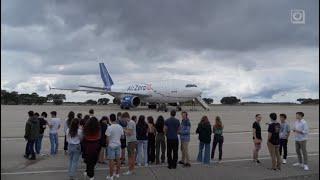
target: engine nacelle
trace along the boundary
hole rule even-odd
[[[132,96],[129,95],[125,96],[121,99],[120,107],[123,109],[128,109],[130,108],[139,106],[141,102],[140,98],[136,96]]]

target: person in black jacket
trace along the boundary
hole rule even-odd
[[[197,159],[197,161],[201,162],[205,164],[210,164],[210,148],[211,136],[212,132],[211,125],[209,121],[207,116],[203,116],[197,128],[196,133],[199,134],[199,142],[200,140],[199,147],[199,151]],[[204,155],[203,152],[203,148],[204,150]]]
[[[28,113],[29,117],[28,121],[26,122],[25,129],[25,133],[24,137],[27,142],[26,147],[25,153],[24,157],[27,159],[34,160],[36,159],[34,148],[35,142],[36,140],[39,136],[40,127],[38,119],[34,116],[34,112],[33,111],[29,111]],[[28,157],[31,155],[31,158]]]
[[[38,119],[40,128],[39,135],[38,139],[35,141],[35,145],[36,153],[39,155],[41,152],[42,145],[42,141],[44,134],[44,132],[48,123],[46,119],[47,118],[47,114],[46,112],[42,112],[40,117]],[[43,155],[45,154],[40,154]]]
[[[107,129],[110,124],[109,123],[109,118],[107,116],[103,116],[100,121],[101,132],[100,145],[101,147],[99,157],[98,163],[103,163],[101,164],[105,163],[106,146],[106,137],[105,133]]]

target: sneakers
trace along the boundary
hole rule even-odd
[[[255,162],[259,164],[262,163],[257,159]]]
[[[109,180],[113,180],[114,179],[113,176],[107,176],[106,179]]]
[[[138,163],[137,166],[141,166],[141,163]]]
[[[283,160],[282,164],[286,164],[286,159],[283,159]]]
[[[307,166],[305,163],[304,168],[304,170],[307,171],[309,170],[308,164]]]
[[[144,166],[147,167],[149,166],[147,162]]]
[[[293,166],[301,166],[303,164],[298,163],[294,163]]]
[[[113,177],[118,178],[121,176],[118,174],[114,174]]]
[[[178,163],[184,165],[184,162],[183,161],[179,161]]]
[[[124,173],[122,174],[127,176],[132,174],[132,172],[130,171],[128,171]]]
[[[184,163],[184,167],[191,167],[191,164],[190,163],[186,163],[185,165]]]

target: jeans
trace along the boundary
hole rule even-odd
[[[287,144],[288,140],[286,139],[280,139],[280,149],[279,147],[280,157],[282,154],[282,148],[284,152],[283,156],[283,159],[287,159]]]
[[[156,140],[155,144],[156,148],[156,163],[159,163],[160,161],[160,147],[161,149],[161,162],[163,163],[165,160],[165,154],[166,150],[165,137],[164,133],[158,133],[156,136]]]
[[[224,137],[220,135],[215,135],[214,137],[212,149],[211,155],[211,159],[214,159],[215,151],[217,144],[219,145],[219,160],[223,159],[222,158],[222,148],[224,140]]]
[[[35,144],[35,140],[28,140],[26,145],[26,149],[25,154],[28,158],[31,154],[32,158],[36,157],[35,156],[34,146]]]
[[[144,159],[144,164],[146,165],[148,162],[148,151],[147,153],[148,145],[148,141],[146,140],[138,140],[138,163],[141,164],[143,163],[142,159],[142,155]]]
[[[67,151],[68,149],[68,143],[66,139],[67,139],[65,134],[64,139],[64,150]]]
[[[58,134],[56,133],[50,133],[49,135],[51,146],[51,155],[53,155],[57,154],[58,150]]]
[[[148,133],[148,161],[152,163],[156,162],[155,161],[155,137],[154,133]]]
[[[40,154],[42,145],[43,134],[40,134],[36,141],[35,140],[35,145],[36,153],[39,154]]]
[[[210,162],[210,143],[206,143],[200,142],[199,147],[199,151],[197,159],[198,162],[201,162],[205,164],[209,164]],[[204,155],[203,153],[203,149],[205,149],[204,151]]]
[[[79,159],[81,152],[81,145],[79,144],[68,144],[69,162],[69,168],[68,173],[70,177],[74,177],[75,175],[76,170],[78,166]]]
[[[302,156],[303,154],[303,163],[307,165],[308,163],[308,156],[306,148],[307,141],[305,140],[303,141],[295,141],[296,151],[298,158],[299,163],[303,164],[302,163]],[[302,155],[301,156],[301,152],[302,150]]]
[[[169,167],[174,168],[176,168],[177,164],[178,157],[179,141],[178,139],[174,140],[169,140],[168,138],[167,143],[167,159]]]

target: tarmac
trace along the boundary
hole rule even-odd
[[[181,166],[174,170],[169,170],[166,164],[156,165],[151,165],[147,167],[137,167],[134,175],[130,176],[119,176],[124,180],[147,179],[154,180],[159,179],[172,180],[185,179],[183,180],[230,179],[250,179],[254,180],[261,179],[319,179],[319,106],[214,106],[211,111],[190,111],[189,115],[192,122],[192,133],[189,151],[192,167],[188,168],[184,168]],[[27,160],[23,158],[23,154],[26,142],[23,138],[25,120],[27,111],[30,109],[40,112],[45,109],[48,112],[52,110],[57,110],[59,118],[66,117],[68,111],[71,109],[77,112],[87,112],[89,108],[95,109],[98,117],[113,112],[118,112],[117,107],[95,106],[97,107],[77,106],[1,106],[1,178],[10,180],[29,179],[36,180],[67,179],[68,156],[63,153],[63,133],[60,133],[59,143],[60,146],[58,155],[54,157],[48,156],[40,156],[34,161]],[[301,168],[292,166],[297,160],[295,152],[293,136],[290,136],[288,146],[288,159],[287,164],[282,165],[281,171],[276,171],[270,170],[271,164],[270,159],[265,139],[263,143],[260,155],[261,164],[252,163],[252,140],[251,125],[253,121],[254,114],[259,113],[263,114],[262,133],[264,140],[267,136],[266,127],[263,123],[268,122],[267,115],[272,112],[281,113],[287,113],[289,123],[293,122],[294,115],[296,111],[304,111],[310,127],[310,133],[307,148],[309,155],[309,171],[305,171]],[[220,163],[213,162],[208,166],[195,161],[198,153],[198,138],[194,131],[202,115],[208,115],[212,124],[215,115],[221,116],[225,127],[224,135],[225,139],[223,149],[223,161]],[[97,164],[95,179],[104,179],[108,174],[108,166],[105,164]],[[128,113],[137,115],[141,114],[157,116],[161,114],[168,118],[168,113],[137,109]],[[46,136],[43,140],[43,146],[44,152],[49,153],[49,138]],[[84,179],[82,173],[86,165],[81,161],[79,164],[78,175],[79,179]],[[127,166],[123,166],[120,172],[125,172]]]

